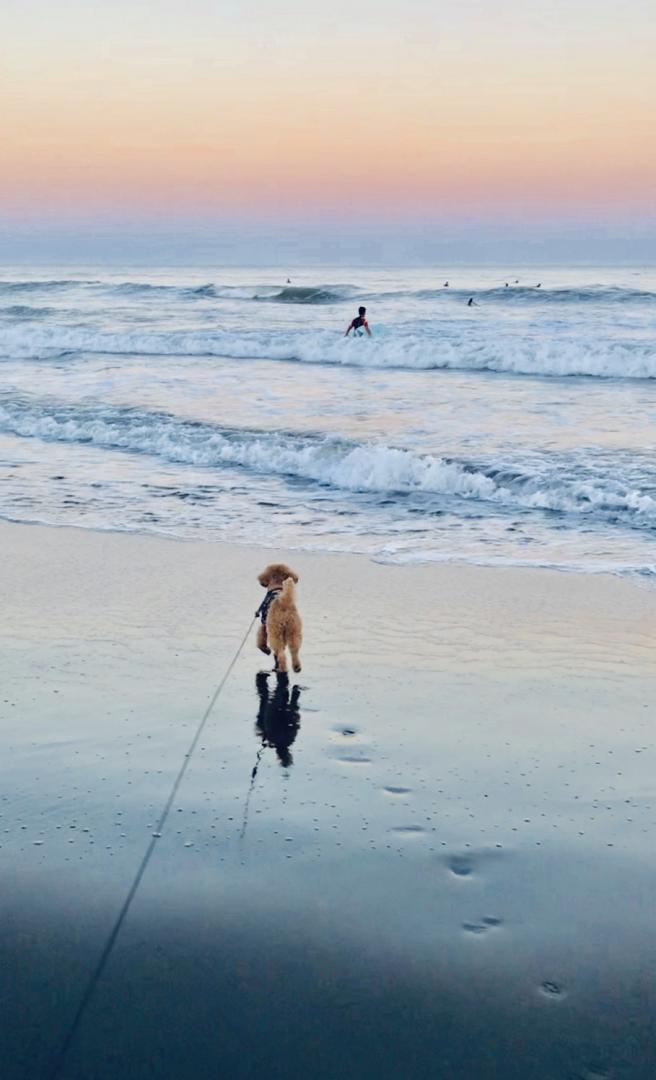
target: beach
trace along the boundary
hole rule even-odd
[[[207,721],[132,902],[67,1050],[60,1075],[70,1078],[326,1077],[442,1077],[456,1080],[653,1077],[656,1054],[653,1031],[654,889],[653,589],[637,579],[509,566],[378,564],[361,555],[274,551],[299,572],[298,600],[305,627],[302,673],[279,687],[251,633]],[[263,596],[255,577],[274,553],[256,546],[2,523],[3,732],[1,1073],[9,1080],[50,1075],[198,726]]]
[[[396,3],[64,3],[9,3],[0,44],[3,118],[0,192],[0,1080],[656,1080],[656,661],[656,244],[653,4]]]

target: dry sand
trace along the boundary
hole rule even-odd
[[[305,625],[302,675],[275,693],[275,676],[255,678],[268,664],[249,641],[211,715],[118,939],[76,1033],[62,1075],[69,1078],[352,1077],[536,1080],[653,1078],[656,1059],[653,1025],[654,918],[654,591],[609,577],[456,566],[383,567],[358,557],[280,553],[300,572],[299,601]],[[270,557],[264,550],[41,527],[2,525],[2,740],[0,1054],[3,1080],[47,1076],[148,843],[195,729],[262,596],[255,574]]]

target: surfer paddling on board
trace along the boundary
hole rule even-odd
[[[366,317],[366,309],[364,306],[360,306],[358,310],[358,315],[351,322],[345,334],[345,338],[350,335],[351,330],[353,330],[355,336],[362,336],[363,329],[369,337],[372,337]]]

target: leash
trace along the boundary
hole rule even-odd
[[[56,1080],[61,1074],[67,1056],[96,987],[101,978],[133,900],[137,892],[158,840],[161,836],[172,805],[203,730],[249,636],[255,621],[254,616],[236,652],[217,687],[201,719],[175,779],[168,798],[157,822],[149,844],[146,850],[120,910],[89,980],[75,1015],[60,1048],[49,1076],[51,1080]]]
[[[244,804],[242,826],[240,833],[239,839],[240,847],[243,843],[247,829],[249,808],[251,797],[253,792],[261,758],[264,750],[264,742],[257,751],[255,764],[251,772],[251,778],[249,787]]]

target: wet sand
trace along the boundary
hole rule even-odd
[[[243,651],[208,722],[105,969],[76,1032],[61,1075],[72,1078],[406,1077],[463,1080],[650,1080],[656,1073],[653,972],[656,960],[654,822],[654,592],[627,581],[529,570],[446,566],[392,567],[353,557],[279,553],[300,572],[299,601],[305,625],[304,673],[279,686],[251,640]],[[195,729],[261,598],[255,575],[270,555],[255,549],[4,524],[0,529],[3,612],[1,721],[4,766],[0,826],[0,1057],[3,1080],[47,1077],[144,853]]]

